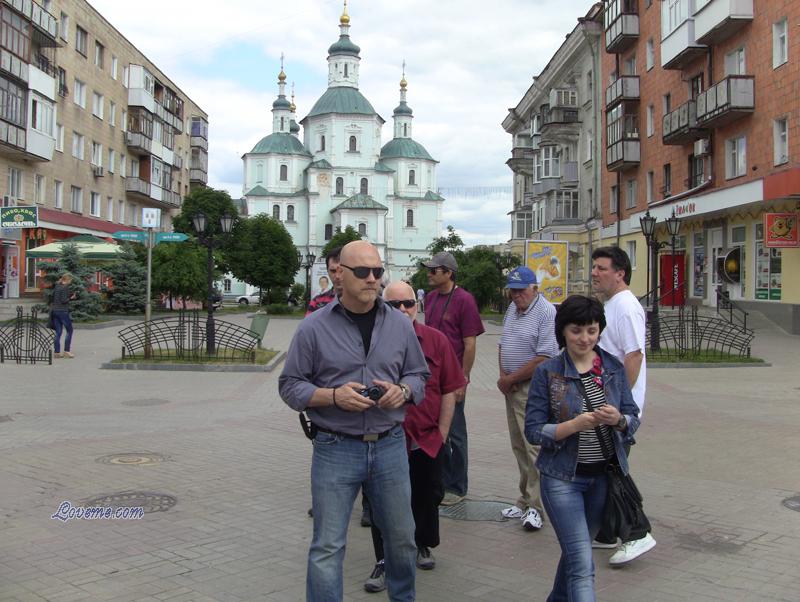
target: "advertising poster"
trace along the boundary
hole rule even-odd
[[[549,241],[527,240],[526,245],[526,254],[525,263],[536,275],[539,292],[543,294],[549,301],[558,305],[566,299],[568,287],[568,243],[564,241]]]
[[[769,248],[777,248],[800,247],[800,229],[798,226],[798,213],[764,213],[764,222],[765,246]]]
[[[311,284],[311,298],[331,288],[332,284],[329,279],[324,258],[322,261],[318,261],[312,266],[310,274]]]

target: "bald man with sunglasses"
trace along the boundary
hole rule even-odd
[[[408,459],[403,428],[406,404],[422,404],[429,373],[424,355],[410,320],[377,297],[384,271],[377,249],[365,240],[347,243],[340,256],[341,296],[301,321],[289,348],[278,386],[282,399],[295,411],[307,411],[315,430],[311,474],[314,529],[309,551],[306,591],[307,600],[318,602],[343,600],[343,563],[348,525],[354,500],[362,485],[373,507],[373,521],[384,537],[387,588],[391,600],[414,601],[417,547],[414,538]]]

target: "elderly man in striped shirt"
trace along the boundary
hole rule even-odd
[[[519,489],[521,494],[515,505],[501,511],[505,518],[519,518],[524,530],[533,531],[541,529],[543,512],[539,489],[539,475],[535,464],[539,449],[528,443],[524,433],[526,405],[531,378],[538,364],[559,353],[555,335],[555,307],[538,290],[536,277],[532,270],[525,266],[516,268],[509,273],[506,287],[509,291],[512,301],[504,317],[503,331],[499,347],[499,378],[496,384],[505,397],[507,417],[512,450],[516,458],[520,473]]]

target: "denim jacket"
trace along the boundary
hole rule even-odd
[[[555,440],[556,425],[574,418],[583,411],[583,398],[579,387],[580,377],[566,350],[538,366],[531,383],[526,409],[525,436],[531,444],[541,446],[536,465],[540,472],[549,476],[569,481],[573,480],[577,465],[579,438],[577,433],[558,441]],[[638,408],[634,402],[622,363],[599,347],[594,350],[600,355],[603,366],[603,387],[606,403],[615,406],[627,419],[627,428],[624,433],[611,429],[616,453],[621,468],[627,475],[628,467],[627,458],[623,447],[624,443],[633,444],[633,436],[639,425]]]

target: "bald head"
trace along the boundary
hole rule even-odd
[[[406,314],[412,320],[416,319],[417,312],[416,297],[412,287],[408,284],[402,281],[397,281],[389,284],[385,289],[383,293],[383,298],[386,303],[406,301],[409,308],[401,304],[396,308]]]
[[[345,308],[356,313],[366,313],[373,307],[380,288],[382,273],[382,265],[379,253],[373,245],[366,241],[353,241],[343,247],[340,258],[340,271],[342,290],[340,301]],[[364,277],[356,277],[356,270]]]
[[[347,243],[343,248],[340,257],[340,262],[351,266],[358,265],[365,265],[356,263],[363,258],[369,258],[377,262],[375,265],[380,265],[380,257],[376,248],[370,243],[366,241],[360,240]]]

